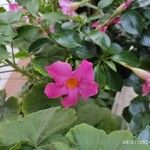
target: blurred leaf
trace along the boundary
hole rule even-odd
[[[113,71],[117,72],[116,66],[114,62],[110,61],[104,61],[107,65],[107,66],[113,70]]]
[[[7,120],[10,120],[17,119],[19,114],[19,108],[18,99],[14,97],[10,97],[10,98],[6,100],[6,95],[5,91],[0,91],[0,121],[4,121],[3,122]]]
[[[128,110],[128,114],[132,116],[131,120],[128,120],[126,118],[127,116],[123,114],[123,115],[127,121],[129,121],[130,129],[131,130],[133,134],[138,135],[141,131],[145,129],[147,125],[150,125],[150,97],[139,97],[141,96],[137,97],[133,100],[132,99],[131,104],[130,106],[126,108],[126,113]]]
[[[38,39],[34,42],[33,42],[29,48],[29,52],[36,53],[38,50],[39,52],[41,48],[42,49],[45,45],[49,45],[49,47],[51,43],[50,39],[46,38],[40,38],[42,39]]]
[[[121,53],[123,50],[121,46],[119,44],[115,43],[111,43],[111,46],[108,48],[107,53],[110,55],[115,55]]]
[[[139,134],[138,138],[143,141],[144,144],[149,144],[150,145],[149,141],[150,143],[150,126],[148,126]],[[145,142],[144,143],[144,141],[145,141]]]
[[[13,12],[7,11],[9,12],[1,13],[0,14],[0,22],[2,22],[8,24],[12,24],[18,22],[21,18],[21,13],[19,12]]]
[[[126,12],[121,16],[121,22],[123,27],[125,31],[129,33],[134,35],[138,35],[142,33],[144,26],[143,18],[142,17],[137,11],[133,10],[130,10]]]
[[[133,4],[133,8],[146,7],[150,5],[150,1],[148,0],[135,0]]]
[[[56,108],[53,108],[36,112],[24,117],[22,120],[10,122],[7,122],[1,125],[0,126],[0,141],[1,145],[6,146],[13,146],[18,143],[25,141],[29,142],[36,149],[41,149],[50,145],[53,140],[56,136],[57,135],[61,135],[64,131],[70,125],[74,122],[76,118],[75,115],[75,111],[72,109],[63,109],[59,107],[54,107]],[[58,137],[56,141],[60,141]]]
[[[32,61],[32,62],[34,69],[40,73],[45,76],[48,76],[48,72],[47,74],[45,67],[51,63],[51,60],[48,58],[40,57],[42,58],[34,58]]]
[[[126,63],[131,66],[136,67],[140,66],[139,65],[139,61],[137,57],[132,53],[130,52],[125,51],[123,52],[118,54],[111,57],[114,61],[118,62],[122,62]]]
[[[76,32],[66,31],[65,32],[59,33],[55,33],[53,36],[54,40],[56,40],[56,42],[63,46],[67,48],[71,48],[80,47],[81,46],[79,40],[79,36]]]
[[[133,140],[137,142],[138,142],[134,137],[129,131],[115,131],[107,135],[106,134],[103,130],[99,130],[93,127],[86,124],[80,124],[71,129],[66,135],[67,139],[69,140],[70,144],[66,144],[58,142],[54,143],[54,150],[61,150],[66,148],[66,150],[98,150],[101,146],[103,149],[104,150],[111,150],[109,149],[118,150],[118,149],[121,150],[148,150],[149,148],[149,146],[145,145],[127,144],[123,144],[123,141],[128,141]],[[61,146],[63,147],[60,147]]]
[[[123,86],[123,81],[120,75],[116,72],[106,66],[105,68],[106,70],[107,82],[107,86],[111,89],[109,90],[116,91],[120,91],[122,86]]]
[[[37,16],[38,15],[39,7],[39,0],[32,0],[26,3],[26,7],[30,13],[34,16]]]
[[[25,93],[22,99],[22,109],[23,113],[27,114],[38,111],[44,109],[51,108],[49,107],[57,106],[58,104],[58,99],[50,99],[45,95],[44,90],[46,85],[49,81],[45,80],[47,81],[43,81],[45,82],[35,84],[26,94]]]
[[[110,39],[105,33],[97,31],[93,31],[89,34],[91,35],[89,35],[93,42],[100,46],[102,49],[106,49],[106,48],[110,47],[111,43]]]
[[[103,8],[107,7],[112,4],[113,0],[100,0],[98,4],[98,7]]]
[[[15,58],[25,58],[29,57],[28,51],[26,50],[20,50],[19,52],[15,54]]]
[[[8,59],[9,55],[9,53],[7,51],[6,47],[4,45],[0,45],[0,61],[6,59]]]
[[[150,31],[145,31],[142,36],[142,45],[149,47],[150,47]]]
[[[95,68],[95,78],[97,83],[99,84],[100,88],[104,88],[106,84],[107,80],[106,73],[105,69],[103,65],[97,65]]]

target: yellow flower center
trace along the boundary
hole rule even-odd
[[[67,87],[72,89],[77,87],[78,85],[78,80],[74,78],[71,78],[67,80],[66,83]]]

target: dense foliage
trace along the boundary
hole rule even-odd
[[[85,0],[81,1],[59,0],[16,0],[16,4],[8,0],[9,10],[7,12],[4,8],[0,7],[0,62],[1,66],[10,65],[15,70],[28,78],[27,82],[19,96],[7,98],[5,90],[0,91],[0,150],[101,150],[99,149],[108,150],[148,150],[150,142],[150,74],[150,58],[150,0]],[[78,100],[74,99],[69,99],[69,103],[63,103],[62,98],[68,94],[68,90],[58,96],[45,90],[48,84],[53,83],[59,84],[59,74],[61,82],[62,72],[58,72],[54,75],[56,67],[52,70],[52,66],[56,65],[56,62],[73,68],[76,78],[80,75],[80,80],[87,78],[88,83],[84,90],[91,86],[93,91],[84,91],[84,94],[79,92]],[[133,87],[138,96],[132,100],[130,105],[123,110],[122,117],[111,113],[115,98],[116,93],[120,91],[123,86]],[[16,58],[23,59],[29,58],[30,62],[26,68],[20,68],[15,61]],[[67,82],[68,87],[73,88],[78,85],[77,81],[73,78]],[[18,49],[18,53],[14,53],[14,48]],[[11,47],[12,52],[8,51],[8,46]],[[91,71],[86,69],[89,64]],[[85,63],[83,68],[77,69]],[[59,67],[59,69],[64,71],[64,68]],[[56,87],[55,91],[60,90]],[[85,69],[86,73],[81,71]]]

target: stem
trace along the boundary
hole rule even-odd
[[[4,60],[13,68],[16,69],[14,70],[22,74],[23,75],[27,76],[28,78],[32,80],[35,79],[35,78],[36,77],[22,69],[15,64],[14,64],[10,61],[8,59]]]
[[[15,57],[13,44],[12,42],[11,45],[12,55],[13,63],[16,64],[15,59]]]

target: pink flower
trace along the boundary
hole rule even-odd
[[[106,32],[108,28],[108,26],[103,26],[97,21],[93,23],[92,26],[94,28],[95,28],[101,32]]]
[[[16,3],[9,3],[9,10],[12,11],[19,11],[21,8],[18,3],[14,2]]]
[[[129,69],[130,69],[139,77],[145,81],[145,82],[142,86],[142,90],[144,95],[149,95],[150,93],[150,72],[147,71],[139,68],[129,67]]]
[[[67,108],[69,107],[77,104],[80,98],[84,99],[82,100],[87,100],[89,97],[94,95],[98,93],[98,85],[94,80],[94,74],[93,67],[92,63],[89,62],[85,60],[83,60],[79,67],[76,70],[72,71],[72,69],[69,63],[58,61],[49,66],[46,67],[46,69],[49,75],[53,78],[55,82],[49,83],[47,84],[44,93],[50,98],[55,98],[62,97],[63,95],[64,99],[61,102],[63,106]]]
[[[142,86],[143,95],[145,95],[145,96],[150,94],[150,79],[147,79],[143,85]]]
[[[59,0],[59,6],[60,6],[63,13],[64,14],[70,16],[75,16],[78,14],[74,11],[79,8],[80,4],[80,2],[74,2],[70,0]]]
[[[121,21],[120,17],[117,17],[113,19],[111,23],[113,25],[117,24],[121,24]]]
[[[123,6],[125,10],[132,4],[133,0],[127,0],[121,5]]]

